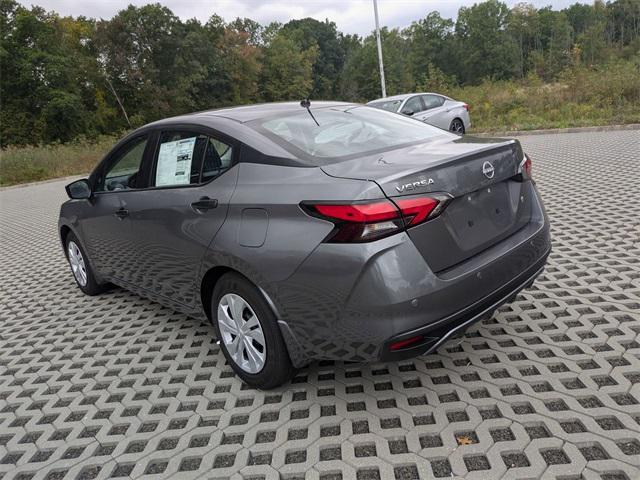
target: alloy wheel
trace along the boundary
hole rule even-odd
[[[229,293],[221,297],[218,305],[217,314],[218,324],[223,342],[228,352],[238,367],[248,373],[254,374],[260,372],[265,365],[266,357],[266,342],[260,321],[251,306],[240,295]]]
[[[457,119],[454,119],[451,124],[450,129],[450,131],[460,134],[464,134],[464,125],[461,120]]]
[[[87,271],[85,262],[82,254],[79,248],[75,242],[70,241],[68,245],[68,258],[72,271],[77,282],[82,286],[86,286],[87,282]]]

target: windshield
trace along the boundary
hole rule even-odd
[[[389,111],[393,112],[397,112],[397,111],[401,104],[403,100],[390,100],[386,101],[372,102],[367,104],[372,107]]]
[[[298,113],[285,115],[274,118],[257,120],[248,124],[265,134],[281,145],[297,154],[302,153],[315,158],[339,158],[393,148],[404,145],[429,140],[438,136],[448,136],[448,132],[416,120],[396,114],[363,106],[357,106],[344,109],[337,108],[317,109],[313,111],[317,124],[308,112],[303,109]]]

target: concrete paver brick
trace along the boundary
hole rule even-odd
[[[550,216],[554,247],[547,269],[533,286],[461,338],[445,344],[437,354],[394,363],[366,365],[320,362],[303,369],[292,383],[268,393],[249,389],[236,378],[216,344],[213,327],[185,317],[119,288],[90,299],[76,288],[61,251],[56,230],[58,206],[64,199],[63,181],[0,190],[0,432],[0,479],[17,479],[193,478],[346,480],[435,478],[504,479],[537,478],[640,479],[640,188],[638,182],[640,135],[634,130],[524,136],[519,139],[533,159],[534,174]]]

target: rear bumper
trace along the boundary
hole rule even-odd
[[[488,295],[469,306],[437,322],[395,335],[386,341],[379,356],[379,361],[395,361],[414,357],[420,355],[432,353],[448,340],[462,334],[475,323],[488,317],[497,309],[504,304],[513,300],[520,291],[531,286],[537,277],[543,272],[549,250],[541,259],[520,275],[503,287]],[[392,350],[391,344],[416,337],[422,337],[422,340],[417,341],[404,348]]]

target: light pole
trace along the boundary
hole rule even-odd
[[[375,19],[376,35],[378,55],[380,75],[382,95],[383,98],[386,97],[386,91],[384,71],[382,51],[381,44],[381,40],[379,24],[378,10],[377,5],[377,0],[373,0]]]

